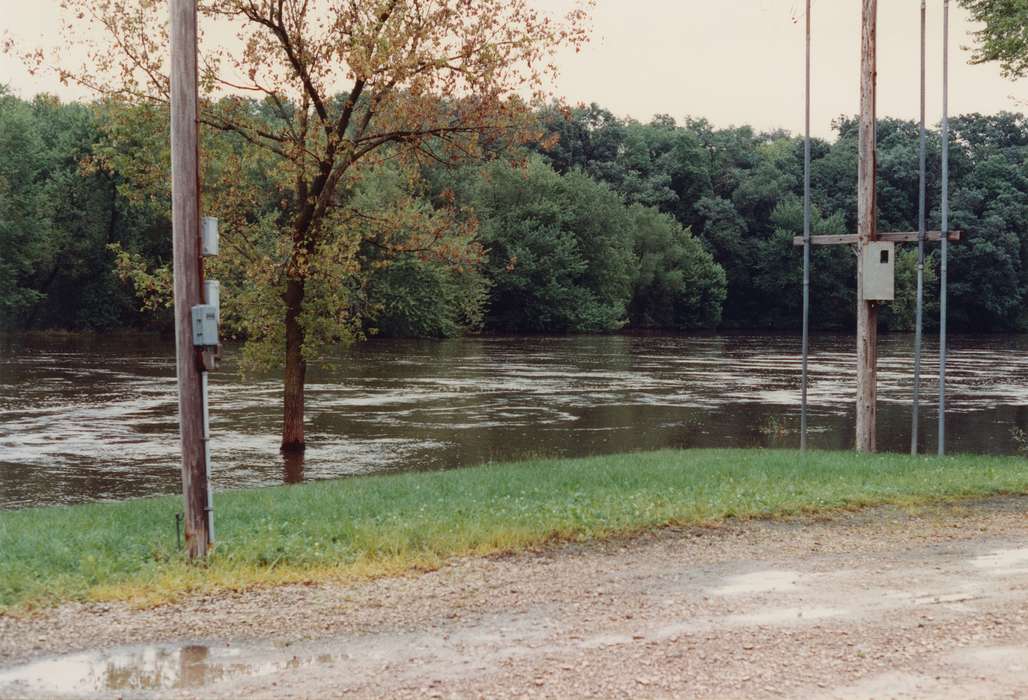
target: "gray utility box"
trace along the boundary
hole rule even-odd
[[[865,244],[863,250],[863,292],[865,301],[894,301],[895,254],[895,243],[891,242],[873,241]]]
[[[202,217],[201,222],[201,252],[202,256],[207,257],[217,256],[219,253],[219,242],[218,219],[214,217]]]
[[[194,346],[201,347],[213,347],[218,345],[218,309],[212,305],[206,304],[192,307],[193,339]]]
[[[220,322],[220,283],[215,280],[205,280],[203,284],[204,294],[204,304],[215,307],[218,317]]]

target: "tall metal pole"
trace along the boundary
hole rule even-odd
[[[807,427],[809,327],[810,283],[811,187],[811,141],[810,137],[811,91],[811,0],[806,1],[806,32],[805,115],[804,166],[804,231],[803,268],[803,306],[802,339],[801,402],[801,451],[805,452],[807,448]]]
[[[924,264],[926,225],[926,4],[927,0],[922,0],[920,14],[921,23],[920,90],[919,195],[917,275],[914,363],[914,379],[911,430],[911,454],[916,455],[918,450],[922,344],[924,284]]]
[[[940,278],[940,327],[939,380],[938,433],[938,456],[945,455],[945,392],[947,349],[947,288],[949,213],[949,136],[948,91],[949,76],[948,65],[949,13],[949,0],[944,0],[943,35],[943,99],[942,144],[941,253]]]
[[[171,26],[171,122],[172,214],[175,326],[183,494],[185,503],[185,537],[189,558],[196,559],[206,557],[210,538],[207,513],[208,503],[202,376],[203,367],[199,352],[193,343],[191,308],[202,303],[200,243],[197,72],[197,0],[170,0]]]
[[[877,239],[876,182],[876,46],[877,0],[862,0],[861,82],[858,167],[857,298],[857,363],[856,448],[858,452],[874,452],[876,448],[876,380],[877,358],[877,303],[864,299],[864,249],[868,243]]]

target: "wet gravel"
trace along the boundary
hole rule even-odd
[[[106,665],[106,682],[129,679],[114,689],[93,687],[92,696],[133,698],[518,697],[866,698],[1027,697],[1028,689],[1028,497],[1012,497],[917,509],[877,508],[825,518],[727,523],[717,527],[665,531],[628,540],[563,546],[510,557],[458,560],[438,571],[347,586],[288,587],[199,598],[143,611],[120,605],[68,605],[27,618],[0,617],[0,697],[57,697],[76,688],[60,684],[61,664],[53,665],[52,687],[4,684],[3,669],[74,652],[106,653],[155,644],[202,651],[199,660],[159,679]]]

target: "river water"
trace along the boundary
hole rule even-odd
[[[276,375],[241,377],[231,348],[222,367],[210,377],[215,489],[226,489],[390,471],[451,468],[535,456],[575,456],[671,447],[798,446],[800,343],[796,336],[742,334],[738,335],[475,338],[441,341],[375,339],[339,354],[332,369],[312,371],[308,387],[308,449],[303,460],[284,461],[277,451],[282,389]],[[0,339],[0,509],[179,492],[179,477],[173,344],[153,337],[66,337],[8,336]],[[949,362],[947,444],[950,452],[1016,453],[1015,427],[1028,432],[1028,336],[953,337]],[[854,343],[852,337],[823,335],[812,338],[810,444],[816,448],[845,449],[853,445]],[[909,450],[912,336],[888,335],[880,337],[879,444],[886,451]],[[927,450],[935,449],[936,345],[927,344],[921,433]]]

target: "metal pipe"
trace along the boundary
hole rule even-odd
[[[949,70],[948,64],[949,14],[949,0],[944,0],[943,35],[943,107],[942,130],[942,154],[941,245],[940,289],[939,392],[938,421],[938,456],[945,455],[945,392],[947,349],[947,282],[948,260],[949,204],[949,129],[948,96]]]
[[[911,454],[915,456],[918,452],[919,415],[922,343],[924,287],[924,266],[926,223],[926,10],[927,0],[922,0],[920,14],[921,45],[920,66],[920,117],[919,148],[919,190],[918,243],[914,367],[914,376],[911,430]]]
[[[212,464],[211,459],[208,390],[208,371],[201,372],[202,394],[203,436],[207,497],[207,508],[206,506],[208,543],[212,545],[215,540],[214,532],[213,501],[211,482]]]
[[[806,1],[806,62],[805,85],[805,129],[804,152],[804,235],[803,266],[803,303],[801,393],[801,453],[807,450],[807,411],[809,334],[811,218],[811,148],[810,129],[811,47],[811,0]]]

